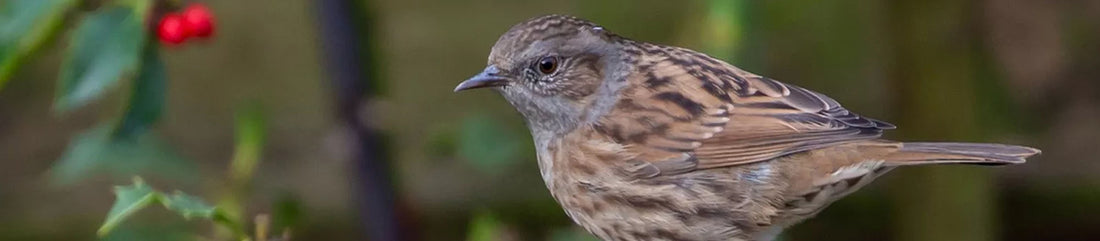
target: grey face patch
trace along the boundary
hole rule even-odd
[[[583,108],[575,103],[558,96],[544,96],[534,93],[528,88],[519,86],[502,88],[501,93],[505,99],[522,114],[533,133],[537,132],[564,133],[575,128],[577,119],[578,119]]]
[[[560,18],[549,18],[545,20],[535,20],[515,27],[499,39],[490,55],[490,64],[501,68],[515,76],[516,80],[508,86],[500,89],[503,96],[523,115],[533,132],[565,133],[582,123],[590,122],[610,109],[617,100],[617,92],[626,84],[618,81],[626,77],[611,73],[628,73],[621,58],[621,51],[608,41],[605,31],[592,30],[593,25],[583,21]],[[559,57],[558,69],[552,74],[539,73],[534,67],[538,60],[548,56]],[[608,78],[617,80],[608,85]]]

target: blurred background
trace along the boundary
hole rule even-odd
[[[137,159],[111,167],[151,166],[134,172],[159,189],[178,190],[213,200],[238,199],[228,205],[242,215],[270,214],[298,240],[595,240],[572,224],[549,195],[539,176],[530,137],[515,110],[490,90],[453,94],[454,85],[481,70],[496,38],[514,24],[542,14],[565,13],[587,18],[618,34],[638,40],[693,48],[726,60],[749,71],[825,93],[854,111],[899,125],[886,136],[893,139],[1001,142],[1038,147],[1044,152],[1024,165],[1000,167],[943,166],[899,169],[825,210],[817,217],[788,230],[782,240],[1096,240],[1100,232],[1100,148],[1100,1],[984,0],[720,1],[582,1],[443,0],[283,1],[204,1],[216,16],[216,35],[211,40],[160,50],[168,79],[162,116],[152,131],[177,157],[170,161]],[[57,40],[23,62],[0,93],[0,240],[91,240],[115,199],[110,187],[128,184],[132,172],[110,170],[59,178],[58,166],[71,142],[83,132],[116,115],[127,91],[117,90],[86,107],[60,115],[52,110],[56,81],[71,31],[61,31]],[[263,113],[265,141],[247,188],[226,188],[235,151],[234,126],[244,106],[259,106]],[[153,208],[138,214],[107,240],[177,240],[167,233],[212,232],[208,226]]]

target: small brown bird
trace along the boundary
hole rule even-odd
[[[554,198],[562,205],[569,218],[603,240],[770,240],[784,228],[815,215],[831,203],[852,192],[895,167],[928,164],[964,164],[997,165],[1022,163],[1040,150],[1026,147],[994,144],[901,142],[879,139],[882,132],[895,126],[850,112],[825,95],[748,72],[724,62],[692,50],[631,40],[614,34],[590,22],[570,16],[552,15],[527,20],[509,29],[492,48],[485,71],[459,84],[454,91],[490,87],[500,93],[523,115],[534,138],[541,175]]]

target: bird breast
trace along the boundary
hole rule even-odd
[[[558,138],[550,138],[543,144],[537,144],[541,171],[551,193],[572,220],[603,240],[725,240],[750,239],[753,234],[762,231],[776,214],[777,191],[784,188],[771,186],[781,174],[773,164],[765,162],[734,168],[719,168],[675,175],[644,178],[635,178],[623,171],[624,165],[632,157],[627,147],[600,136],[574,134]]]

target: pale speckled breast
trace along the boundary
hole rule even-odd
[[[594,135],[580,133],[565,138],[583,138],[579,141],[550,141],[545,157],[556,160],[542,167],[551,167],[547,184],[553,196],[563,207],[570,218],[590,232],[604,240],[748,240],[758,233],[764,232],[783,204],[782,193],[786,188],[782,167],[773,162],[764,162],[731,168],[720,168],[645,179],[633,179],[619,171],[630,156],[623,151],[624,147]],[[566,146],[562,143],[583,143],[576,146]]]

